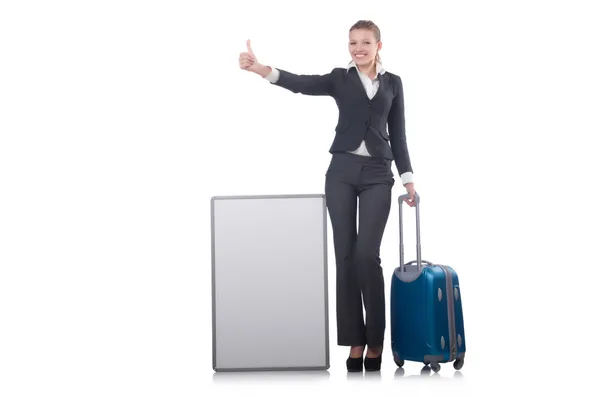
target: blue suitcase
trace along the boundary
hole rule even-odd
[[[402,206],[408,195],[401,195],[399,199],[400,237],[400,264],[394,271],[391,282],[390,300],[391,322],[390,326],[392,351],[395,363],[401,368],[406,361],[422,362],[436,372],[440,371],[440,363],[453,362],[454,368],[458,370],[462,368],[466,351],[461,292],[457,273],[451,266],[436,264],[421,259],[420,222],[420,196],[415,196],[417,260],[404,263],[403,224]]]

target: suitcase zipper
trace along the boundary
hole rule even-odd
[[[445,273],[446,288],[448,315],[448,319],[450,346],[449,344],[450,352],[450,361],[454,361],[456,358],[456,331],[455,316],[454,301],[452,281],[452,277],[448,269],[443,265],[438,265]]]

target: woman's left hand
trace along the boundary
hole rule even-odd
[[[409,206],[413,207],[416,205],[415,196],[415,192],[414,183],[411,182],[404,185],[408,194],[409,194],[409,199],[404,199],[404,200]]]

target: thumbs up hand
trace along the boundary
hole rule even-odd
[[[239,64],[240,68],[245,70],[254,72],[258,72],[259,66],[260,66],[252,49],[251,46],[250,40],[247,40],[246,44],[247,48],[246,52],[241,52],[239,56]]]
[[[254,72],[263,77],[267,76],[272,72],[272,67],[263,65],[258,62],[254,53],[251,46],[250,40],[247,40],[246,45],[248,51],[240,53],[239,60],[239,65],[241,69],[248,71]]]

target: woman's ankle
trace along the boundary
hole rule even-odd
[[[358,358],[363,356],[365,347],[363,346],[352,346],[350,350],[350,357],[353,358]]]
[[[381,347],[370,347],[367,349],[367,353],[366,356],[370,358],[374,358],[378,357],[382,354],[383,348],[383,347],[379,346]]]

